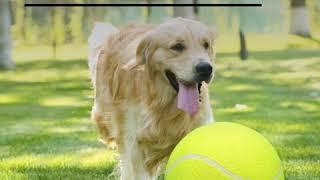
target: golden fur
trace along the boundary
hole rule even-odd
[[[213,56],[213,51],[211,47],[208,51],[201,49],[201,43],[204,37],[213,46],[212,35],[205,26],[195,21],[178,18],[169,21],[157,27],[145,25],[129,25],[112,34],[96,49],[100,49],[96,64],[96,73],[93,79],[95,87],[95,106],[92,113],[92,117],[96,122],[103,140],[107,143],[115,142],[117,144],[123,166],[121,170],[121,179],[151,179],[155,178],[157,171],[176,145],[188,132],[197,127],[213,120],[211,112],[207,87],[206,83],[202,82],[200,110],[194,117],[177,108],[177,93],[168,81],[163,71],[167,68],[173,69],[179,79],[188,80],[192,75],[192,71],[185,70],[196,63],[198,57],[207,58],[212,64]],[[188,51],[183,54],[178,54],[169,50],[171,41],[180,41],[182,37],[185,42],[191,42]],[[142,164],[140,168],[135,169],[137,164]]]

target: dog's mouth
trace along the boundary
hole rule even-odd
[[[178,94],[179,90],[179,85],[178,81],[186,86],[191,86],[197,84],[197,86],[199,94],[201,94],[201,90],[202,82],[195,83],[191,83],[183,80],[179,80],[177,79],[175,74],[169,70],[166,70],[165,72],[166,76],[169,81],[171,85],[176,91]]]
[[[188,82],[177,78],[177,77],[174,73],[169,70],[165,71],[166,76],[170,83],[172,87],[176,90],[177,94],[177,107],[182,110],[189,114],[191,116],[195,115],[198,112],[199,108],[200,95],[201,91],[201,86],[202,82]]]

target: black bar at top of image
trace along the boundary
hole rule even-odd
[[[172,6],[192,6],[211,7],[260,7],[263,5],[260,3],[232,3],[228,4],[224,3],[214,4],[158,4],[160,3],[154,4],[141,3],[133,4],[129,3],[127,4],[123,3],[119,4],[120,3],[112,4],[110,3],[108,4],[66,4],[62,3],[52,4],[30,3],[25,3],[24,6],[27,7],[93,7],[100,6],[119,7],[126,7],[130,6],[134,7],[151,6],[163,7]]]

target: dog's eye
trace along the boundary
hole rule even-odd
[[[205,49],[208,49],[209,47],[209,43],[207,42],[206,41],[203,45]]]
[[[172,50],[180,52],[184,50],[185,48],[185,46],[183,44],[179,43],[178,43],[174,45],[169,48],[172,49]]]

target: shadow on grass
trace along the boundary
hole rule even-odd
[[[252,120],[260,119],[262,123],[280,122],[293,123],[308,121],[310,122],[319,120],[320,114],[318,110],[320,107],[320,102],[309,96],[309,94],[313,89],[284,82],[280,83],[264,79],[258,79],[252,74],[238,76],[226,77],[218,72],[216,81],[211,86],[210,96],[218,103],[216,109],[232,108],[228,111],[218,112],[218,116],[220,120],[230,120],[239,117],[244,118],[249,121]],[[239,103],[240,104],[245,104],[255,109],[251,111],[244,111],[244,112],[233,110],[234,106]],[[254,89],[239,89],[228,88],[239,85],[246,87],[254,87]]]
[[[97,134],[93,133],[95,129],[91,126],[79,125],[73,127],[69,125],[69,127],[44,128],[43,130],[35,129],[31,132],[17,133],[13,136],[8,135],[6,138],[0,141],[0,145],[8,145],[15,150],[6,155],[5,153],[0,155],[1,158],[7,158],[14,155],[16,157],[33,154],[34,155],[56,155],[70,153],[74,152],[78,152],[82,149],[93,148],[106,149],[105,145],[98,141]]]
[[[4,75],[8,75],[7,78],[0,79],[0,94],[4,99],[0,103],[0,124],[3,128],[0,131],[2,137],[0,141],[0,146],[9,146],[15,150],[7,154],[1,154],[1,158],[12,156],[17,156],[34,153],[45,154],[56,154],[69,152],[73,152],[85,147],[102,147],[97,140],[98,136],[94,124],[90,119],[90,114],[92,99],[88,97],[92,93],[85,59],[76,59],[74,60],[41,60],[17,63],[16,69],[11,72],[5,72]],[[46,79],[42,77],[43,74],[37,71],[46,71],[52,78]],[[71,72],[71,74],[64,76],[67,72]],[[54,73],[50,72],[51,69],[55,69]],[[32,73],[31,77],[28,73]]]
[[[13,98],[7,102],[0,103],[1,108],[0,110],[2,122],[9,120],[23,121],[25,119],[35,119],[39,120],[43,119],[48,120],[56,120],[74,117],[74,118],[89,117],[90,106],[92,99],[88,97],[92,94],[91,88],[91,84],[89,80],[88,74],[81,74],[73,76],[63,76],[68,71],[72,71],[76,74],[80,69],[84,70],[86,66],[85,60],[81,59],[77,60],[68,60],[64,61],[60,60],[45,60],[28,62],[18,63],[16,68],[10,77],[0,80],[0,94],[4,97]],[[51,73],[49,69],[56,69],[57,71],[52,74],[52,78],[46,79],[41,78],[42,74],[37,74],[36,70],[48,70],[47,73]],[[23,79],[23,74],[30,71],[35,71],[35,73],[24,82]],[[70,101],[68,105],[63,105],[64,98]],[[54,105],[58,100],[62,101],[61,105]],[[21,77],[18,78],[12,77],[16,74]],[[46,105],[46,103],[53,103],[53,105]],[[79,104],[76,102],[82,102]]]
[[[14,120],[24,121],[25,120],[48,121],[58,121],[61,119],[77,118],[90,117],[90,108],[89,103],[88,101],[88,105],[84,106],[85,105],[79,106],[76,105],[72,106],[61,105],[57,106],[48,106],[40,105],[35,102],[31,103],[10,103],[0,104],[1,109],[0,112],[2,116],[1,118],[2,122]]]

